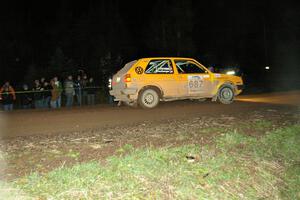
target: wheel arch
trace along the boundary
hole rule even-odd
[[[231,81],[227,81],[225,82],[220,84],[217,89],[216,95],[217,95],[221,88],[228,86],[232,88],[234,92],[235,95],[237,95],[237,89],[236,85],[232,82]]]
[[[227,82],[224,82],[218,85],[215,91],[214,95],[212,99],[212,101],[216,101],[219,94],[219,91],[224,87],[228,86],[232,88],[235,94],[236,94],[236,89],[234,83],[230,81],[225,81]]]
[[[146,85],[142,87],[138,92],[138,97],[141,93],[142,92],[147,89],[151,89],[155,90],[158,94],[160,99],[164,98],[163,97],[163,93],[162,89],[158,86],[154,85]]]
[[[223,87],[228,86],[232,88],[233,90],[234,88],[234,83],[230,81],[227,81],[223,83],[218,86],[218,90],[222,88]]]

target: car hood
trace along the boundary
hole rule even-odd
[[[242,78],[238,76],[225,74],[215,73],[213,73],[216,79],[225,80],[231,81],[238,84],[243,84]]]

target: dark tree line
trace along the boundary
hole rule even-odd
[[[194,57],[200,60],[205,64],[239,65],[250,71],[254,71],[265,65],[279,66],[287,60],[291,60],[285,49],[290,48],[294,53],[299,50],[299,11],[291,5],[279,5],[271,4],[267,1],[229,1],[217,0],[212,2],[192,0],[181,1],[171,0],[158,1],[160,0],[133,2],[116,0],[98,1],[89,0],[82,3],[70,0],[58,1],[39,1],[9,2],[1,8],[0,39],[0,52],[1,82],[5,79],[14,80],[18,82],[33,80],[33,78],[43,76],[62,75],[68,73],[75,73],[79,70],[84,70],[94,75],[97,80],[105,82],[105,77],[119,69],[126,62],[140,57],[157,56],[177,56]],[[299,60],[295,54],[292,65],[299,64]],[[284,59],[277,58],[283,51]]]

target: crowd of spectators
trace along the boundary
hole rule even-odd
[[[62,83],[56,76],[49,80],[47,80],[43,77],[39,79],[34,80],[32,87],[27,84],[23,84],[21,90],[16,91],[9,81],[6,81],[0,90],[0,102],[2,105],[4,111],[10,111],[14,109],[14,105],[17,99],[20,102],[21,108],[26,109],[34,108],[38,109],[45,108],[61,108],[62,103],[69,108],[74,106],[91,105],[95,105],[95,97],[97,88],[92,77],[88,78],[86,74],[82,75],[78,75],[74,80],[72,75],[67,76],[67,77]],[[61,102],[63,98],[64,102]]]

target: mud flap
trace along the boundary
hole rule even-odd
[[[213,102],[217,101],[218,96],[218,92],[215,96],[213,96],[212,100]]]

